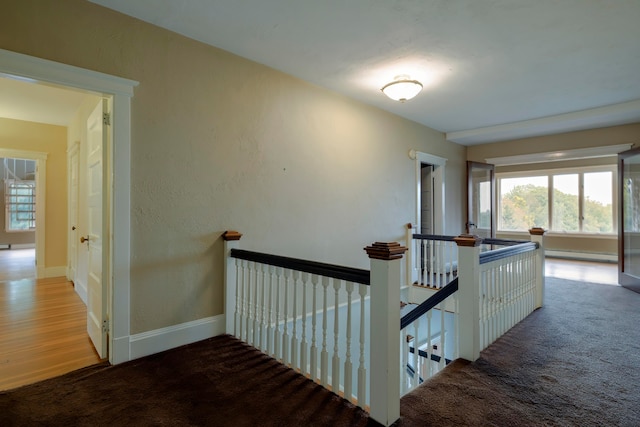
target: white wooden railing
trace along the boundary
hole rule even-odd
[[[412,284],[437,290],[442,288],[446,285],[458,275],[458,248],[454,240],[454,236],[448,236],[413,234],[414,229],[411,224],[407,224],[407,233],[406,244],[408,251],[406,259],[407,265],[407,271],[406,275],[408,284]]]
[[[541,232],[531,237],[536,241],[481,254],[480,247],[482,240],[473,236],[462,236],[452,239],[456,245],[457,276],[416,308],[413,304],[400,311],[401,279],[401,261],[406,248],[397,243],[375,243],[365,249],[371,261],[370,271],[247,251],[239,248],[240,232],[225,232],[225,315],[227,332],[254,346],[320,384],[369,411],[372,419],[383,425],[390,425],[400,418],[400,397],[443,368],[451,360],[460,357],[473,361],[479,357],[479,352],[542,303],[544,280],[544,256]]]
[[[534,310],[542,306],[544,285],[544,257],[543,240],[544,229],[531,229],[532,242],[522,242],[491,239],[484,240],[474,236],[461,236],[457,237],[416,235],[412,240],[419,241],[418,248],[428,245],[425,241],[443,241],[452,242],[457,246],[455,262],[458,266],[457,275],[449,283],[411,310],[401,320],[401,333],[400,344],[403,349],[401,367],[401,394],[407,393],[442,369],[448,361],[461,357],[473,361],[479,357],[479,353]],[[418,268],[425,263],[418,262]],[[407,262],[411,260],[410,253]]]

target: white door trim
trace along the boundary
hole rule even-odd
[[[113,364],[121,363],[131,359],[130,344],[130,195],[131,97],[138,82],[98,72],[0,49],[0,74],[10,78],[39,83],[62,85],[113,97],[112,116],[112,133],[113,143],[111,148],[112,162],[108,172],[113,184],[108,216],[112,219],[112,232],[110,250],[110,276],[108,282],[110,299],[108,303],[109,319],[109,361]]]
[[[409,157],[415,160],[416,176],[415,186],[416,192],[415,206],[416,218],[415,224],[421,224],[421,164],[429,164],[433,165],[433,170],[432,175],[434,183],[433,194],[433,200],[437,202],[433,210],[433,234],[445,235],[445,166],[448,159],[426,153],[417,151],[412,149],[409,153]]]
[[[35,231],[36,249],[36,278],[46,278],[45,259],[45,237],[46,199],[46,161],[49,154],[42,152],[24,150],[0,148],[0,158],[12,158],[36,160],[36,172],[35,176],[36,186],[36,227]]]

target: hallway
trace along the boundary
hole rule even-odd
[[[5,390],[53,377],[100,362],[86,332],[86,307],[74,290],[72,284],[64,277],[41,279],[35,279],[35,251],[31,249],[0,250],[0,332],[0,390]]]

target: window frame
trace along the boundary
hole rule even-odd
[[[5,211],[5,232],[10,233],[34,232],[36,228],[36,182],[33,180],[24,180],[4,179]],[[13,194],[12,188],[18,188],[17,185],[24,186],[28,186],[31,190],[31,194],[25,196],[31,198],[31,202],[11,202],[12,197],[24,196],[26,195]],[[13,213],[30,213],[31,219],[16,220],[22,222],[29,221],[29,228],[13,228],[11,218]],[[31,204],[31,210],[19,210],[16,205],[24,205],[27,204]],[[15,210],[11,208],[15,206]]]
[[[527,230],[506,230],[502,228],[502,200],[501,193],[502,179],[509,178],[538,177],[547,177],[548,205],[548,234],[555,235],[578,237],[616,237],[618,233],[618,178],[617,165],[612,165],[606,165],[550,169],[546,169],[510,172],[502,172],[496,171],[496,194],[497,228],[498,233],[516,234],[520,233],[525,234]],[[589,232],[583,231],[584,221],[585,200],[584,193],[584,174],[599,172],[610,172],[612,175],[612,186],[611,190],[612,202],[612,229],[611,233]],[[579,231],[563,231],[553,230],[553,175],[578,174],[579,188],[578,200],[579,202]]]

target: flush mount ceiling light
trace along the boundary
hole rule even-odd
[[[381,88],[382,92],[391,99],[397,101],[404,102],[414,97],[422,90],[423,86],[419,81],[410,79],[409,76],[403,75],[399,76],[396,76],[394,80]]]

